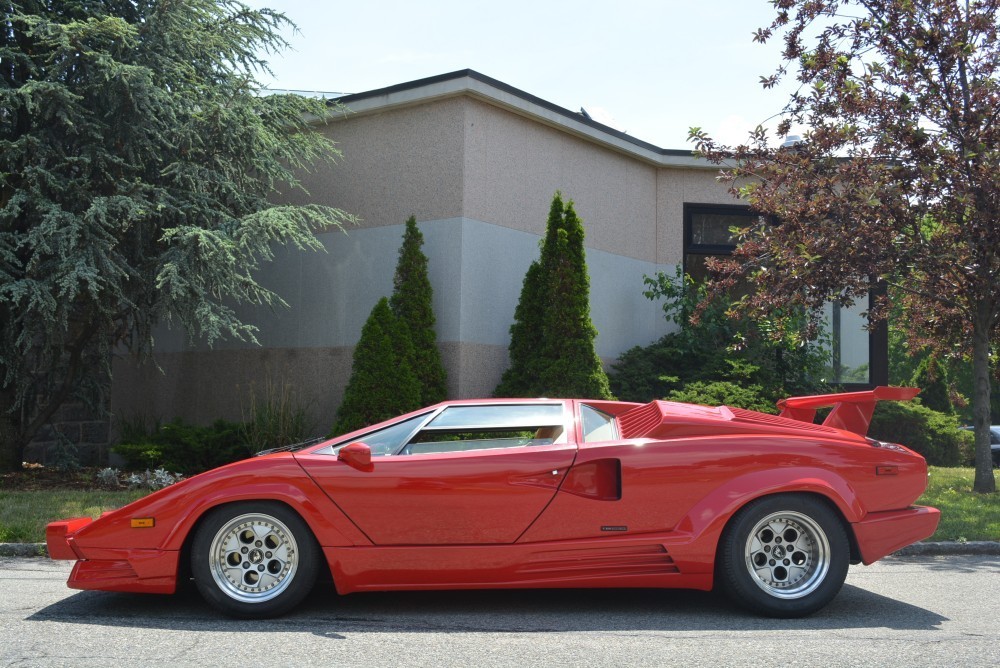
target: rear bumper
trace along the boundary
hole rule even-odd
[[[930,537],[936,529],[940,518],[940,510],[931,507],[915,506],[904,510],[870,513],[863,520],[852,524],[863,564],[870,564],[893,552],[911,544]]]

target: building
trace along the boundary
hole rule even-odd
[[[111,411],[118,417],[140,416],[208,422],[217,418],[239,419],[251,387],[260,388],[265,378],[292,383],[315,416],[320,433],[331,425],[351,370],[353,348],[372,306],[390,291],[405,219],[414,214],[424,235],[437,320],[437,332],[453,398],[490,395],[507,363],[509,331],[525,271],[535,257],[554,191],[573,201],[585,225],[593,323],[599,331],[596,350],[608,364],[629,347],[651,343],[668,331],[659,306],[643,297],[643,276],[701,262],[703,255],[729,252],[727,232],[735,217],[749,214],[715,179],[717,168],[682,150],[664,150],[468,69],[341,98],[349,112],[325,128],[345,155],[333,170],[306,175],[309,195],[290,194],[287,201],[325,203],[361,216],[362,224],[347,231],[331,230],[319,235],[327,254],[282,250],[261,279],[292,307],[274,313],[260,309],[243,313],[260,328],[258,346],[229,341],[210,349],[189,345],[181,332],[164,331],[157,337],[155,363],[139,366],[127,356],[115,360]],[[835,337],[844,367],[878,371],[857,314],[843,313]]]

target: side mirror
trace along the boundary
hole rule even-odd
[[[358,442],[353,442],[341,448],[338,452],[338,460],[342,461],[353,468],[363,472],[369,472],[373,471],[374,467],[371,460],[371,451],[368,445],[360,441]]]

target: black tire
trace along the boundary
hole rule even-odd
[[[294,511],[281,503],[261,501],[230,504],[209,511],[200,523],[191,544],[191,569],[198,590],[206,601],[227,615],[242,618],[265,618],[281,615],[297,605],[311,590],[317,578],[321,557],[320,550],[310,529]]]
[[[840,590],[845,580],[850,560],[849,540],[840,516],[823,501],[811,496],[792,494],[782,494],[755,500],[738,511],[731,519],[721,537],[716,563],[716,583],[737,603],[759,614],[774,617],[799,617],[811,614],[828,604]]]

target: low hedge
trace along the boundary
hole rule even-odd
[[[724,405],[773,414],[778,412],[774,401],[770,400],[764,393],[762,388],[757,385],[749,385],[745,386],[725,381],[708,382],[696,381],[685,384],[682,388],[670,392],[665,396],[666,400],[713,406]]]
[[[125,467],[132,469],[153,469],[162,468],[168,471],[190,475],[248,457],[251,453],[246,443],[244,428],[242,424],[218,420],[210,426],[204,427],[187,424],[180,419],[162,426],[153,433],[131,442],[125,442],[112,447],[112,451],[121,456],[125,461]]]
[[[939,466],[958,466],[967,465],[971,462],[974,449],[974,437],[970,431],[961,430],[956,416],[933,410],[917,402],[887,402],[877,402],[868,433],[869,438],[901,444],[919,453],[926,458],[929,464]]]

